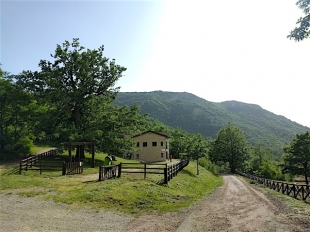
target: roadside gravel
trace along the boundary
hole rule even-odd
[[[96,211],[92,209],[83,209],[81,210],[74,206],[68,205],[61,203],[56,203],[52,201],[43,201],[36,197],[35,198],[27,197],[21,197],[15,194],[7,195],[1,194],[0,197],[1,198],[0,202],[1,206],[0,217],[1,224],[0,229],[1,232],[18,232],[53,231],[57,232],[76,231],[125,231],[128,223],[135,219],[132,217],[114,213],[104,210]]]
[[[301,215],[297,215],[289,208],[273,197],[265,195],[251,186],[240,178],[229,175],[224,176],[224,185],[207,197],[195,204],[178,212],[172,212],[161,215],[148,214],[136,218],[130,215],[119,214],[107,210],[79,209],[74,206],[61,203],[56,203],[52,201],[44,201],[39,198],[22,197],[14,194],[0,194],[0,232],[35,232],[48,231],[63,232],[70,231],[77,232],[110,231],[114,232],[123,231],[133,232],[154,231],[158,232],[167,231],[185,232],[206,231],[228,231],[240,232],[251,231],[303,232],[310,231],[310,215],[306,214]]]

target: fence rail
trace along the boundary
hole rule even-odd
[[[58,154],[57,149],[52,149],[50,150],[34,156],[31,156],[20,161],[19,174],[22,174],[22,171],[35,170],[40,171],[40,174],[42,174],[42,171],[62,171],[62,175],[68,175],[79,174],[83,173],[83,162],[67,162],[60,160],[54,159],[56,160],[46,160],[49,158],[54,157]]]
[[[40,174],[42,171],[43,170],[38,169],[37,165],[42,166],[42,161],[48,158],[49,157],[55,156],[58,154],[57,149],[52,149],[50,150],[37,155],[31,156],[20,161],[19,175],[20,174],[21,174],[24,169],[24,171],[31,170],[40,170]]]
[[[252,180],[256,180],[259,183],[264,185],[269,188],[295,198],[296,199],[300,199],[304,201],[310,200],[310,186],[308,185],[290,183],[272,180],[263,178],[248,174],[240,172],[237,172],[238,174],[243,176]]]
[[[144,178],[145,180],[147,174],[156,174],[163,175],[163,179],[165,184],[166,184],[174,177],[185,167],[188,165],[189,161],[187,160],[183,160],[179,162],[168,166],[168,164],[161,164],[133,163],[121,163],[117,165],[101,166],[99,168],[99,181],[112,178],[115,177],[121,177],[122,173],[139,173],[144,174]]]
[[[83,162],[67,162],[63,161],[62,175],[67,175],[82,174],[83,172],[84,166]]]
[[[117,169],[119,172],[119,165],[108,165],[104,166],[99,166],[99,181],[103,181],[103,180],[112,178],[116,177],[120,177],[120,175],[118,171],[117,173]]]
[[[185,167],[189,164],[189,160],[181,160],[180,162],[173,164],[167,167],[164,171],[165,171],[164,176],[164,183],[166,184],[181,171]]]

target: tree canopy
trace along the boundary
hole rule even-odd
[[[9,80],[4,79],[8,73],[4,72],[0,69],[0,152],[2,156],[1,159],[6,159],[9,154],[15,156],[21,153],[29,153],[32,142],[33,135],[32,131],[35,126],[34,118],[32,117],[39,108],[36,102],[33,98],[31,94],[27,93],[20,89]]]
[[[296,137],[291,142],[289,146],[284,147],[284,152],[285,152],[283,169],[282,169],[284,173],[287,172],[297,175],[301,175],[305,176],[306,184],[310,184],[309,183],[308,177],[310,176],[310,132],[308,131],[302,134],[297,134]]]
[[[116,64],[114,59],[110,60],[103,56],[104,46],[94,50],[86,49],[79,44],[79,39],[74,39],[71,43],[67,41],[61,45],[56,46],[55,54],[51,54],[52,60],[40,60],[39,65],[40,71],[24,71],[18,75],[9,75],[0,69],[0,148],[9,153],[12,149],[25,156],[30,154],[29,149],[33,140],[37,144],[51,145],[60,148],[66,147],[69,141],[93,141],[97,143],[96,149],[105,152],[109,152],[117,155],[132,151],[132,141],[126,138],[125,134],[133,134],[145,129],[148,125],[145,115],[141,115],[137,106],[127,107],[115,106],[111,104],[118,92],[119,88],[115,86],[116,81],[121,77],[126,68]],[[28,142],[23,150],[17,148]],[[83,159],[84,152],[81,156]]]
[[[50,54],[54,61],[40,60],[39,65],[41,71],[25,71],[20,75],[14,76],[17,80],[17,84],[21,86],[28,91],[43,99],[51,105],[51,110],[58,115],[55,123],[62,124],[63,127],[70,128],[71,132],[80,135],[86,131],[85,124],[89,117],[87,109],[91,108],[92,101],[94,96],[99,96],[108,100],[114,99],[117,92],[118,88],[114,86],[116,82],[122,75],[126,68],[116,64],[114,59],[110,61],[109,59],[103,56],[104,46],[98,48],[93,50],[87,49],[80,45],[79,39],[73,39],[72,43],[66,41],[61,45],[56,46],[55,54]]]
[[[241,130],[230,123],[229,122],[227,127],[223,127],[218,133],[216,138],[211,144],[209,153],[209,157],[211,161],[221,165],[228,163],[232,173],[235,173],[236,169],[241,168],[244,164],[248,157],[247,148],[246,150],[247,144],[245,136]]]
[[[296,23],[298,26],[293,29],[288,36],[288,38],[293,39],[296,41],[300,41],[309,37],[310,33],[310,0],[298,0],[296,4],[302,10],[305,15],[304,16],[299,18]]]

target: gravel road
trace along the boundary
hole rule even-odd
[[[269,198],[262,193],[256,190],[240,178],[233,176],[224,176],[224,185],[219,189],[199,203],[189,216],[183,221],[176,231],[178,232],[185,231],[230,231],[243,232],[264,231],[268,232],[281,231],[286,232],[303,231],[310,231],[310,223],[307,219],[303,220],[297,218],[293,218],[294,213],[280,202],[275,199]]]
[[[177,212],[168,213],[163,215],[144,215],[137,218],[128,215],[116,214],[103,210],[97,211],[90,209],[79,210],[73,206],[51,201],[42,201],[36,198],[30,198],[22,197],[12,194],[6,195],[0,194],[0,230],[5,232],[18,231],[22,232],[49,231],[61,232],[70,231],[76,232],[83,231],[119,231],[138,232],[146,231],[150,232],[154,231],[158,232],[165,231],[187,232],[204,231],[234,231],[239,232],[250,231],[280,231],[286,232],[303,231],[310,231],[310,221],[308,215],[304,219],[293,217],[293,212],[278,201],[273,198],[268,197],[253,188],[247,183],[240,178],[229,175],[224,176],[224,185],[213,193],[196,204]]]

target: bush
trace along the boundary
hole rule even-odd
[[[211,162],[211,161],[206,158],[202,158],[198,160],[199,165],[203,167],[207,170],[214,174],[217,174],[218,172],[218,167]]]
[[[19,139],[16,143],[10,142],[5,146],[3,150],[1,150],[0,160],[4,161],[5,160],[11,160],[13,159],[25,157],[33,153],[32,149],[31,149],[34,145],[33,146],[33,141],[27,136],[24,137]]]
[[[259,172],[258,172],[261,177],[269,179],[278,180],[285,180],[285,179],[284,175],[283,175],[278,167],[270,163],[265,161],[259,168]]]

